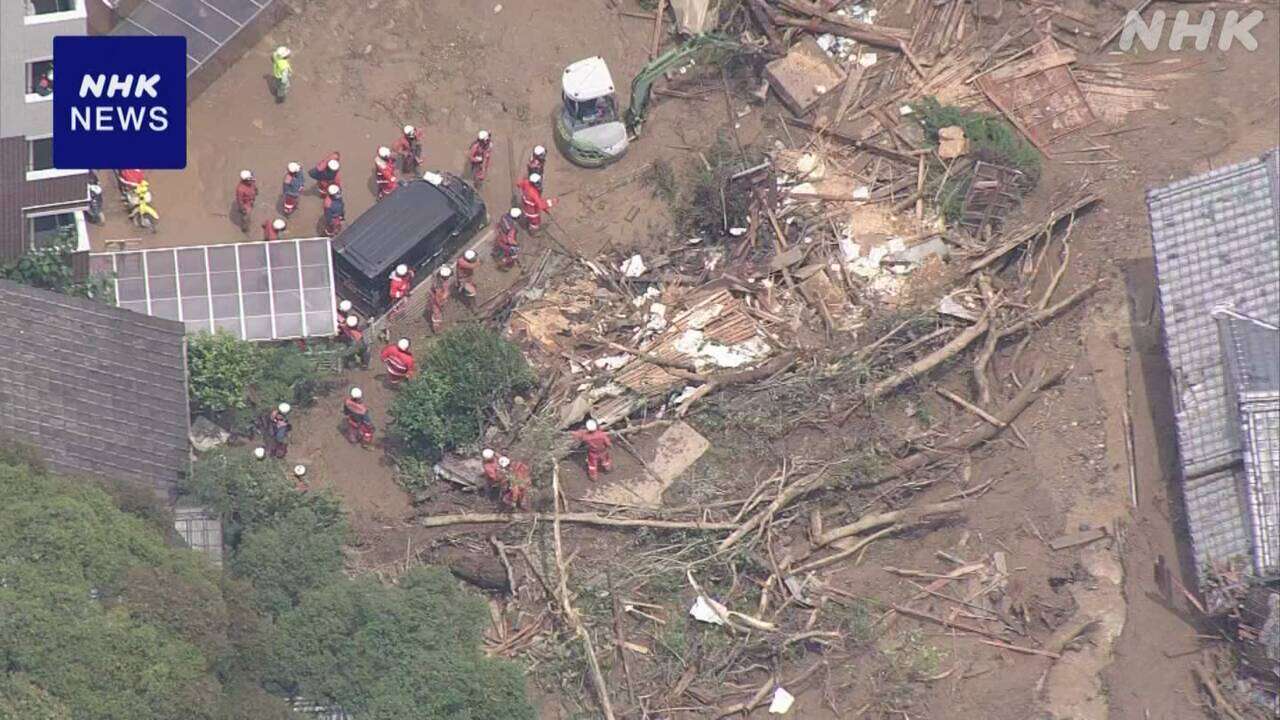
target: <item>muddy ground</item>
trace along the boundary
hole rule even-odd
[[[996,481],[960,525],[872,544],[859,565],[838,565],[827,581],[852,593],[891,601],[916,590],[881,568],[888,565],[943,573],[937,549],[970,559],[1004,550],[1021,596],[1042,614],[1062,618],[1081,612],[1102,621],[1090,643],[1060,661],[1010,653],[901,619],[875,626],[877,636],[888,640],[909,632],[915,649],[944,678],[910,684],[885,717],[1021,720],[1035,717],[1188,720],[1205,716],[1189,674],[1200,630],[1185,605],[1167,605],[1153,586],[1151,564],[1161,555],[1186,571],[1185,536],[1175,485],[1167,382],[1152,313],[1152,270],[1143,189],[1257,154],[1279,142],[1276,22],[1270,17],[1255,33],[1263,44],[1258,50],[1196,53],[1205,61],[1150,108],[1087,131],[1101,136],[1081,142],[1109,144],[1121,163],[1087,167],[1052,161],[1026,212],[1033,213],[1056,190],[1086,175],[1095,181],[1105,204],[1077,221],[1063,293],[1101,276],[1106,286],[1085,304],[1043,329],[1014,368],[1006,351],[995,366],[1025,378],[1034,365],[1070,368],[1063,384],[1047,393],[1016,422],[1029,447],[1005,438],[974,454],[970,482]],[[190,166],[182,172],[155,172],[154,187],[163,227],[144,247],[242,241],[230,211],[237,170],[256,171],[264,189],[249,237],[258,240],[258,224],[273,217],[278,179],[290,159],[309,167],[332,148],[343,152],[349,219],[374,203],[370,171],[376,145],[390,143],[405,122],[426,127],[427,166],[458,171],[473,133],[486,127],[497,139],[492,177],[482,192],[493,216],[507,206],[512,179],[533,144],[550,145],[549,122],[563,65],[593,53],[606,56],[621,87],[646,60],[652,23],[617,14],[613,3],[513,0],[501,3],[425,3],[406,0],[296,0],[300,12],[285,21],[190,106]],[[300,416],[291,459],[308,463],[318,484],[341,493],[356,529],[353,569],[388,571],[426,547],[428,562],[448,555],[439,538],[409,523],[414,511],[385,452],[351,447],[339,436],[341,393],[354,384],[364,388],[376,421],[385,422],[391,391],[371,372],[347,372],[334,394]],[[640,184],[627,185],[592,202],[587,192],[657,157],[679,165],[726,127],[726,110],[717,93],[700,101],[660,98],[628,159],[604,171],[580,171],[552,152],[547,190],[565,199],[555,213],[564,240],[589,257],[605,246],[646,248],[667,226],[663,209]],[[868,426],[799,430],[754,446],[695,413],[692,423],[722,445],[673,488],[674,495],[703,501],[709,488],[730,498],[751,491],[755,469],[785,453],[800,457],[838,442],[854,449]],[[794,718],[853,718],[864,705],[886,706],[879,694],[902,688],[853,660],[835,682],[801,691]],[[764,142],[783,132],[771,119],[783,111],[774,99],[760,107],[739,96],[733,102],[743,143]],[[621,534],[572,530],[567,534],[579,568],[635,547]],[[283,42],[295,50],[293,91],[285,105],[274,104],[266,88],[270,49]],[[569,718],[572,706],[544,664],[531,674],[546,718]],[[889,432],[919,430],[921,410],[914,400],[889,402],[877,410],[876,422]],[[1051,552],[1041,539],[1085,527],[1108,527],[1118,537],[1082,548]],[[921,402],[933,428],[950,434],[968,428],[971,418],[928,393]],[[431,514],[489,508],[485,500],[441,487],[426,509]],[[1122,417],[1126,403],[1133,419],[1138,483],[1137,508],[1131,506]],[[309,194],[286,235],[313,236],[321,201]],[[516,275],[485,268],[481,276],[481,300],[509,285]],[[609,482],[623,484],[643,476],[638,462],[621,452]],[[571,506],[588,488],[577,463],[562,473]],[[93,242],[133,235],[117,214]],[[921,498],[929,502],[954,491],[960,479],[951,475]],[[963,366],[937,381],[969,395]],[[395,331],[424,343],[427,328],[414,318]],[[1075,7],[1108,27],[1118,13],[1081,4]],[[456,303],[445,312],[450,322],[469,317]],[[461,546],[483,547],[488,527]],[[525,258],[539,256],[537,239],[527,243]],[[1167,56],[1143,54],[1128,61],[1141,64]],[[996,392],[1007,399],[1017,389],[1007,383]],[[652,437],[636,442],[644,455]]]

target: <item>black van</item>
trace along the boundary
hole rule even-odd
[[[338,296],[351,301],[368,318],[378,317],[390,308],[389,277],[397,265],[404,264],[414,269],[419,283],[450,257],[489,221],[484,202],[470,185],[455,175],[428,173],[403,185],[361,215],[337,236],[332,246]]]

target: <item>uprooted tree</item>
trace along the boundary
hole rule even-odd
[[[519,348],[483,326],[471,324],[454,327],[442,334],[430,347],[420,362],[421,374],[406,382],[389,409],[394,421],[393,430],[414,452],[434,457],[447,450],[477,441],[496,404],[506,402],[515,394],[533,386],[535,377]]]

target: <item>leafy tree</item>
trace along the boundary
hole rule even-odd
[[[268,525],[247,533],[232,558],[231,566],[238,576],[252,583],[254,590],[254,602],[258,609],[272,617],[277,617],[296,606],[303,593],[321,586],[326,582],[339,582],[343,559],[342,550],[345,526],[321,518],[309,507],[297,507]]]
[[[0,575],[0,667],[6,671],[0,707],[32,705],[54,718],[61,707],[72,717],[108,720],[144,720],[212,717],[203,709],[216,707],[222,686],[199,648],[165,625],[174,618],[159,618],[147,608],[130,607],[126,590],[130,572],[139,568],[178,567],[191,560],[189,551],[167,547],[163,538],[142,521],[116,510],[108,495],[93,485],[56,478],[29,465],[0,462],[0,555],[5,560]],[[200,566],[193,565],[183,572],[200,573]],[[7,677],[20,672],[22,679]]]
[[[216,414],[248,408],[247,390],[259,372],[262,362],[257,346],[252,343],[240,340],[229,333],[220,331],[215,333],[200,333],[189,337],[187,350],[188,384],[193,414],[205,412]]]
[[[100,300],[110,304],[114,303],[114,287],[109,277],[96,276],[77,282],[72,271],[72,255],[77,251],[77,239],[74,229],[67,228],[48,246],[34,249],[6,264],[0,264],[0,277],[31,286],[68,295]]]
[[[282,401],[301,406],[310,404],[327,385],[317,368],[314,360],[292,345],[269,347],[241,340],[223,330],[215,333],[199,333],[188,338],[188,382],[192,413],[205,413],[221,417],[233,428],[247,427],[255,418],[263,416]]]
[[[247,453],[233,451],[223,448],[202,455],[193,465],[191,474],[184,483],[182,490],[199,504],[223,517],[224,542],[232,553],[236,552],[246,532],[268,526],[277,519],[288,515],[296,508],[309,508],[321,527],[334,527],[342,522],[342,512],[338,500],[328,493],[299,493],[287,479],[282,464],[273,459],[259,461]]]
[[[531,369],[517,346],[480,325],[470,324],[455,327],[445,332],[430,347],[421,363],[423,369],[419,375],[405,384],[390,408],[396,432],[412,447],[433,456],[452,448],[478,440],[486,418],[495,403],[506,401],[515,393],[532,386],[535,379]]]
[[[305,594],[298,608],[282,617],[273,636],[274,653],[270,676],[281,689],[336,704],[364,720],[533,720],[535,713],[524,697],[523,679],[516,665],[484,657],[478,646],[486,615],[482,599],[466,595],[446,571],[439,569],[416,569],[406,574],[397,586],[388,587],[369,577],[322,586]]]

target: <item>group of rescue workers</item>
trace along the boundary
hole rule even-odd
[[[543,213],[550,211],[557,201],[544,196],[543,181],[546,169],[546,147],[539,145],[532,149],[523,178],[515,183],[520,205],[509,209],[499,220],[491,253],[502,271],[513,267],[519,259],[518,226],[535,235],[541,230]],[[382,200],[420,174],[423,164],[423,134],[421,129],[407,124],[391,146],[380,146],[375,153],[373,171],[378,200]],[[477,296],[474,275],[479,263],[476,251],[467,249],[452,268],[445,264],[435,273],[429,289],[427,318],[433,333],[441,329],[444,307],[454,292],[467,304]],[[486,448],[481,452],[483,482],[492,496],[511,509],[522,508],[532,482],[529,464]],[[306,172],[324,203],[321,230],[331,238],[341,232],[345,219],[340,152],[335,149]],[[372,359],[367,326],[348,299],[338,302],[336,320],[339,337],[349,347],[344,362],[367,370]],[[282,216],[262,223],[263,240],[276,241],[288,226],[285,219],[295,212],[307,185],[300,162],[289,162],[284,176],[279,204]],[[589,418],[582,429],[570,433],[586,447],[587,474],[592,481],[612,469],[610,434]],[[362,390],[352,386],[342,404],[348,442],[371,448],[375,426]],[[265,445],[254,450],[257,459],[287,456],[291,406],[282,402],[259,423]],[[416,375],[417,367],[408,337],[386,344],[378,354],[392,388]],[[470,178],[478,189],[488,177],[494,140],[488,130],[480,130],[466,152]],[[401,263],[389,274],[388,285],[392,317],[405,308],[414,287],[415,269]],[[241,170],[234,197],[242,231],[247,233],[258,194],[257,178],[248,170]],[[288,49],[281,47],[273,56],[273,74],[279,87],[276,100],[283,101],[291,69]],[[293,470],[298,490],[306,490],[306,466],[299,464]]]

